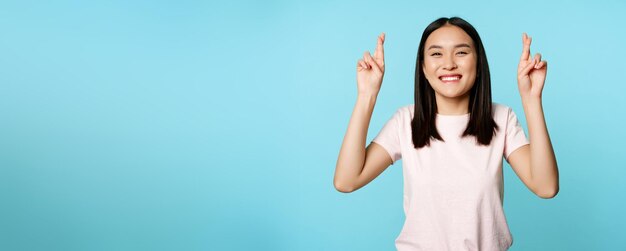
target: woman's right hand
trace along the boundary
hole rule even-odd
[[[357,80],[358,94],[371,95],[377,95],[381,87],[385,69],[384,58],[384,50],[383,46],[385,38],[385,33],[381,33],[378,38],[377,46],[373,58],[367,50],[357,64]]]

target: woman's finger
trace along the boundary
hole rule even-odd
[[[522,41],[523,43],[523,49],[520,61],[526,60],[530,60],[530,47],[532,38],[530,37],[525,33],[523,33]]]
[[[535,67],[536,69],[540,69],[547,65],[547,61],[544,60],[538,63],[537,64]]]
[[[365,51],[363,55],[363,60],[367,66],[368,69],[371,69],[372,68],[370,60],[368,60],[368,57],[371,58],[371,56],[369,52],[370,51]]]
[[[533,67],[535,66],[536,62],[534,59],[532,60],[530,60],[524,67],[523,69],[518,72],[518,77],[528,75],[528,74]]]
[[[374,55],[374,58],[377,60],[384,60],[384,49],[385,33],[381,33],[378,38],[377,45]]]
[[[536,68],[538,68],[538,65],[541,61],[541,55],[540,53],[536,53],[535,56],[535,62],[536,62],[534,66]]]
[[[362,60],[359,60],[359,63],[362,68],[367,69],[370,67]]]
[[[372,69],[376,69],[377,71],[381,71],[381,70],[378,65],[374,60],[374,58],[368,53],[370,52],[366,52],[366,58],[365,58],[367,63],[369,64]]]

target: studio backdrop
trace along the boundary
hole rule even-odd
[[[460,16],[475,26],[483,40],[491,71],[493,101],[512,107],[527,130],[516,81],[517,64],[522,50],[521,37],[524,31],[533,37],[532,53],[540,52],[549,65],[542,101],[560,172],[560,193],[552,200],[541,199],[528,190],[506,163],[503,168],[505,189],[504,208],[514,241],[511,250],[625,250],[626,141],[626,82],[623,77],[626,56],[625,1],[522,1],[508,3],[496,1],[191,1],[22,1],[4,0],[0,2],[0,250],[392,250],[405,218],[402,208],[402,161],[395,163],[368,185],[352,193],[340,193],[332,186],[336,160],[356,99],[356,63],[365,51],[373,52],[378,34],[385,32],[386,72],[367,135],[368,144],[397,108],[413,103],[415,59],[421,34],[426,25],[440,17]]]

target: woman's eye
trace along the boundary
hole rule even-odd
[[[456,54],[464,55],[468,54],[468,53],[464,51],[461,51]]]
[[[439,56],[442,54],[438,52],[434,52],[436,53],[432,53],[431,56]]]

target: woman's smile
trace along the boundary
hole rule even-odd
[[[460,74],[447,74],[439,77],[440,80],[444,83],[459,83],[460,79],[461,81],[462,75]]]

